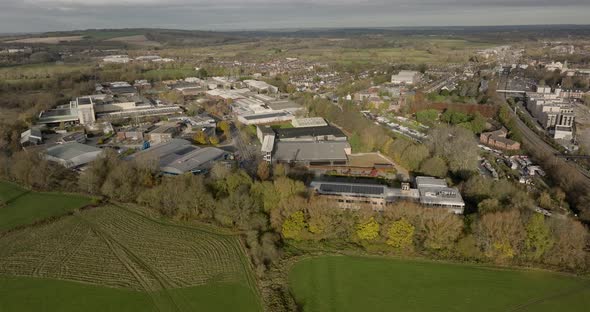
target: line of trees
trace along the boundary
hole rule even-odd
[[[385,208],[384,212],[375,212],[369,207],[362,207],[359,211],[343,210],[335,202],[311,195],[302,182],[284,176],[284,167],[273,168],[272,175],[264,175],[268,180],[256,180],[243,171],[216,164],[208,177],[189,175],[174,177],[159,177],[154,163],[146,161],[131,162],[122,161],[111,155],[98,160],[79,176],[79,186],[87,192],[103,195],[118,201],[135,202],[158,211],[163,215],[184,220],[199,220],[218,224],[243,233],[252,261],[261,277],[281,256],[281,238],[296,241],[343,241],[372,250],[390,253],[415,254],[462,260],[490,262],[502,264],[539,265],[581,272],[588,268],[590,258],[585,249],[588,243],[588,232],[581,223],[568,219],[547,218],[530,210],[530,197],[522,198],[507,185],[484,185],[487,181],[475,177],[465,185],[467,196],[481,196],[482,202],[494,196],[481,193],[483,188],[495,187],[503,196],[499,208],[482,209],[479,215],[464,217],[451,214],[441,208],[426,208],[412,203],[402,202]]]
[[[368,250],[389,254],[415,255],[420,254],[438,258],[517,265],[537,265],[563,269],[578,272],[586,271],[590,264],[590,256],[586,250],[589,238],[587,229],[580,222],[569,219],[548,218],[529,210],[511,209],[504,211],[486,213],[477,218],[473,215],[467,218],[452,214],[442,208],[427,208],[411,203],[400,203],[386,207],[382,213],[376,212],[369,207],[364,207],[357,211],[341,210],[332,203],[318,199],[312,199],[304,209],[298,210],[293,207],[284,222],[281,231],[283,237],[297,241],[311,240],[315,241],[328,240],[338,240],[361,246]]]

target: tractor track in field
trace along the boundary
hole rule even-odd
[[[535,298],[528,301],[509,308],[506,312],[511,312],[522,311],[525,309],[540,303],[551,300],[561,297],[577,293],[585,290],[590,288],[590,282],[577,287],[568,289],[557,292],[548,296]]]
[[[148,265],[124,245],[112,237],[109,233],[93,222],[82,217],[79,217],[92,228],[93,232],[103,240],[116,257],[126,268],[138,282],[147,294],[149,295],[158,311],[183,311],[188,310],[180,307],[186,303],[179,304],[178,297],[174,298],[168,290],[172,287],[172,284],[165,275]],[[156,284],[147,277],[140,271],[144,271],[148,274],[155,280]]]
[[[78,240],[74,245],[69,247],[65,249],[63,253],[64,253],[56,263],[60,263],[60,267],[65,264],[70,257],[77,252],[77,251],[84,242],[84,239],[93,231],[88,230],[82,234],[82,239]],[[55,256],[59,256],[59,252],[60,251],[56,250],[50,254],[46,256],[44,260],[40,262],[38,266],[34,268],[33,273],[34,276],[41,276],[40,272],[46,265],[47,261]]]

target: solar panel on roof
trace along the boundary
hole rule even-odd
[[[381,187],[361,186],[352,186],[352,191],[353,193],[364,194],[378,195],[383,193],[383,188]]]
[[[320,191],[326,192],[339,193],[367,194],[370,195],[378,195],[383,194],[383,187],[377,186],[350,185],[347,184],[320,184]]]

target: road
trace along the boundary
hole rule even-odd
[[[256,172],[257,165],[259,158],[259,153],[257,153],[257,145],[250,143],[250,144],[245,142],[242,135],[243,135],[237,127],[233,126],[231,130],[232,136],[232,144],[236,149],[239,156],[238,158],[240,166],[250,172]]]

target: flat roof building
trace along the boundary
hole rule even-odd
[[[313,117],[309,118],[297,118],[292,120],[292,126],[296,128],[315,127],[328,126],[328,125],[324,118],[320,117]]]
[[[317,127],[287,128],[275,129],[276,134],[279,141],[347,141],[347,136],[339,128],[332,126],[319,126]]]
[[[458,189],[453,187],[448,187],[446,180],[430,177],[420,176],[416,178],[416,187],[420,194],[420,203],[424,205],[443,207],[449,208],[453,213],[462,214],[464,210],[465,204]]]
[[[22,133],[21,134],[20,138],[20,142],[22,146],[34,145],[38,145],[43,143],[43,139],[41,130],[36,127],[34,127]]]
[[[244,115],[238,115],[238,121],[246,125],[257,125],[277,123],[289,121],[295,117],[291,113],[280,111],[276,112],[275,110],[270,112],[266,112],[258,114]]]
[[[405,200],[416,201],[425,206],[440,207],[447,208],[451,213],[462,214],[465,205],[458,189],[449,187],[444,180],[428,177],[421,176],[416,178],[416,188],[410,188],[409,183],[402,183],[402,188],[392,188],[385,185],[377,184],[348,182],[312,181],[310,187],[314,190],[316,194],[336,200],[341,208],[353,209],[357,209],[364,204],[369,204],[376,210],[383,210],[384,206],[399,200]]]
[[[148,99],[141,97],[136,94],[136,89],[126,83],[113,83],[110,87],[101,89],[103,93],[78,97],[68,105],[64,105],[57,108],[41,112],[39,116],[39,123],[44,124],[55,124],[63,122],[76,122],[86,126],[95,123],[98,118],[115,118],[147,116],[172,115],[183,111],[177,105],[163,105],[151,103]]]
[[[161,125],[149,132],[146,136],[152,144],[158,144],[167,142],[171,140],[180,133],[180,126],[176,123],[166,123]]]
[[[216,161],[226,160],[228,153],[220,149],[213,147],[206,147],[202,148],[192,145],[189,141],[181,139],[174,139],[166,143],[156,145],[135,154],[130,158],[139,160],[154,161],[158,163],[161,172],[166,174],[177,175],[188,173],[204,173],[211,169]]]
[[[286,142],[280,140],[274,144],[274,152],[272,156],[273,161],[296,164],[313,165],[327,165],[346,164],[348,160],[347,156],[350,152],[351,148],[348,142],[327,141],[319,142]]]
[[[276,93],[278,92],[278,88],[267,83],[263,81],[253,80],[244,80],[244,84],[251,90],[256,92],[265,93]]]
[[[45,159],[56,162],[67,168],[73,168],[81,166],[94,161],[102,152],[102,150],[98,148],[76,142],[61,144],[48,148],[45,152]]]
[[[394,75],[392,75],[391,82],[394,84],[402,84],[411,85],[415,84],[419,82],[420,73],[416,71],[401,70],[398,74]]]

